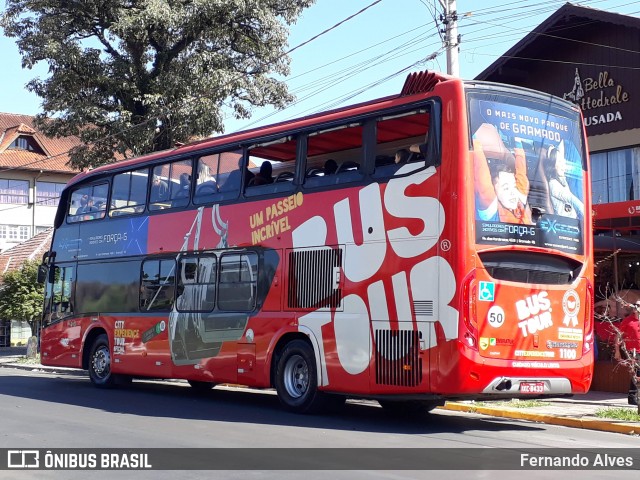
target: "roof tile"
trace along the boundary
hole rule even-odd
[[[17,245],[5,251],[0,254],[0,276],[8,271],[17,270],[26,260],[39,260],[45,252],[49,250],[53,233],[53,228],[49,228],[28,240]]]
[[[81,143],[80,138],[73,136],[57,138],[46,137],[36,129],[34,123],[35,117],[27,115],[4,113],[0,113],[0,134],[3,138],[0,142],[0,168],[39,170],[55,171],[71,173],[80,171],[68,165],[69,157],[68,153],[70,149]],[[23,150],[9,149],[5,148],[16,139],[16,135],[31,135],[38,142],[49,155]]]

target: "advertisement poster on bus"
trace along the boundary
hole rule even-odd
[[[112,258],[129,255],[147,254],[148,222],[149,218],[145,215],[123,219],[112,219],[108,222],[91,221],[63,226],[57,231],[54,246],[57,256],[56,261],[85,260]]]
[[[583,254],[584,190],[584,162],[582,157],[581,124],[577,113],[572,117],[559,114],[557,109],[552,112],[517,104],[479,99],[471,102],[471,128],[473,149],[476,237],[477,244],[532,246],[550,248],[573,254]]]

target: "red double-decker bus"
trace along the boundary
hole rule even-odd
[[[51,250],[45,257],[46,294],[41,343],[42,364],[87,369],[95,386],[107,387],[139,377],[184,379],[199,390],[223,383],[276,389],[282,405],[293,412],[311,412],[349,397],[377,399],[386,409],[431,409],[449,399],[493,399],[556,396],[587,392],[591,381],[593,285],[590,179],[581,114],[576,106],[546,94],[504,85],[465,81],[435,73],[410,74],[400,94],[265,127],[217,137],[92,170],[73,179],[62,193]]]

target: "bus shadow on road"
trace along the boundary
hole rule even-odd
[[[3,380],[0,386],[0,395],[28,398],[47,403],[74,405],[106,412],[151,417],[159,417],[220,422],[292,426],[310,428],[403,434],[458,433],[476,430],[485,432],[496,431],[539,431],[543,427],[490,417],[480,418],[470,415],[436,410],[422,417],[407,417],[391,416],[374,401],[350,400],[336,411],[317,415],[300,415],[287,412],[282,409],[274,392],[221,386],[205,392],[198,392],[182,381],[134,381],[130,386],[111,389],[97,389],[84,377],[64,375],[53,377],[3,375]]]

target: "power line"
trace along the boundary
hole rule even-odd
[[[353,14],[341,21],[329,28],[321,32],[308,40],[289,50],[289,51],[284,54],[287,55],[301,47],[315,40],[321,36],[336,28],[346,22],[359,15],[368,9],[374,6],[383,0],[377,0],[362,9],[354,14]]]

